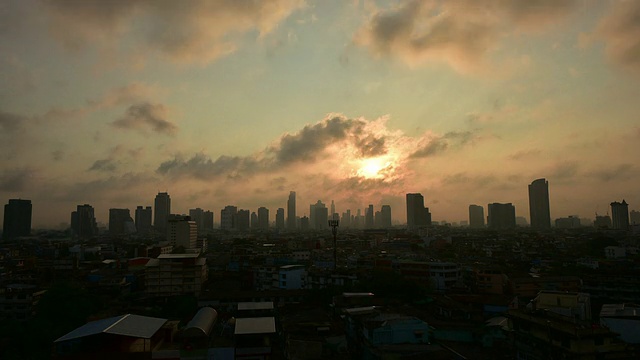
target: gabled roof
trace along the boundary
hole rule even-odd
[[[105,333],[138,338],[150,338],[166,323],[167,319],[156,318],[129,314],[119,316],[90,322],[70,332],[54,341],[59,342],[66,341],[98,334]]]

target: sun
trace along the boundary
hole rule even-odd
[[[370,179],[382,178],[385,176],[380,172],[388,166],[387,160],[381,157],[375,158],[368,158],[360,160],[360,166],[357,171],[357,175],[365,178]]]

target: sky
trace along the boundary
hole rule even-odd
[[[222,207],[232,205],[255,211],[261,206],[269,207],[272,220],[278,207],[285,208],[289,191],[297,192],[297,214],[303,217],[318,199],[329,205],[333,199],[339,212],[391,204],[394,220],[406,222],[405,193],[421,192],[434,220],[456,222],[467,219],[469,205],[513,202],[517,216],[529,217],[527,185],[539,177],[548,179],[552,218],[574,215],[589,218],[609,212],[609,202],[626,200],[632,209],[640,209],[640,1],[556,0],[351,1],[337,0],[118,0],[108,1],[0,0],[0,202],[16,197],[33,201],[33,227],[47,227],[67,223],[77,204],[92,204],[99,222],[107,223],[109,209],[152,205],[157,192],[170,192],[173,213],[185,213],[196,207],[214,211],[216,223]]]

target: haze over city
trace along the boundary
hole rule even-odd
[[[299,217],[319,199],[328,205],[334,199],[337,212],[391,204],[394,220],[406,222],[405,193],[421,193],[435,220],[467,220],[469,204],[514,203],[517,215],[529,218],[527,185],[537,178],[548,179],[552,218],[576,215],[589,219],[608,212],[610,202],[626,200],[632,210],[639,207],[637,155],[640,151],[640,55],[640,1],[486,1],[473,12],[468,1],[315,1],[285,0],[258,2],[210,1],[168,2],[38,1],[4,1],[0,8],[0,197],[32,200],[34,228],[67,222],[77,204],[92,204],[99,221],[107,222],[109,209],[152,205],[157,192],[170,192],[174,212],[183,213],[196,206],[218,212],[227,204],[254,211],[261,206],[284,209],[290,191],[296,191]]]

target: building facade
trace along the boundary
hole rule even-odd
[[[419,193],[406,193],[407,217],[407,228],[411,230],[416,229],[420,227],[427,226],[431,225],[431,213],[429,212],[429,208],[424,206],[424,200],[423,196]]]
[[[168,217],[171,212],[171,200],[169,195],[167,192],[163,192],[157,194],[155,198],[154,205],[154,228],[158,231],[162,233],[166,231]]]
[[[197,236],[198,232],[196,223],[188,216],[171,214],[168,218],[167,225],[167,241],[174,247],[182,247],[185,249],[192,249],[197,247]]]
[[[469,228],[485,228],[485,223],[484,210],[482,206],[478,205],[469,205]]]
[[[287,229],[290,230],[295,230],[296,228],[296,192],[294,191],[290,191],[290,192],[287,203]]]
[[[10,199],[4,208],[3,233],[3,240],[12,240],[22,236],[29,236],[31,231],[32,209],[32,205],[30,200],[16,199]]]
[[[624,199],[622,202],[613,202],[609,205],[611,205],[611,212],[612,228],[619,230],[629,230],[629,218],[628,205]]]
[[[147,234],[151,231],[152,225],[152,207],[150,206],[145,207],[141,206],[137,206],[135,213],[135,223],[136,229],[139,234]]]
[[[515,208],[511,203],[493,203],[488,205],[488,227],[491,229],[512,229],[516,227],[516,223]]]
[[[532,181],[528,188],[529,192],[530,223],[532,228],[537,229],[549,229],[551,225],[548,182],[543,178]]]

